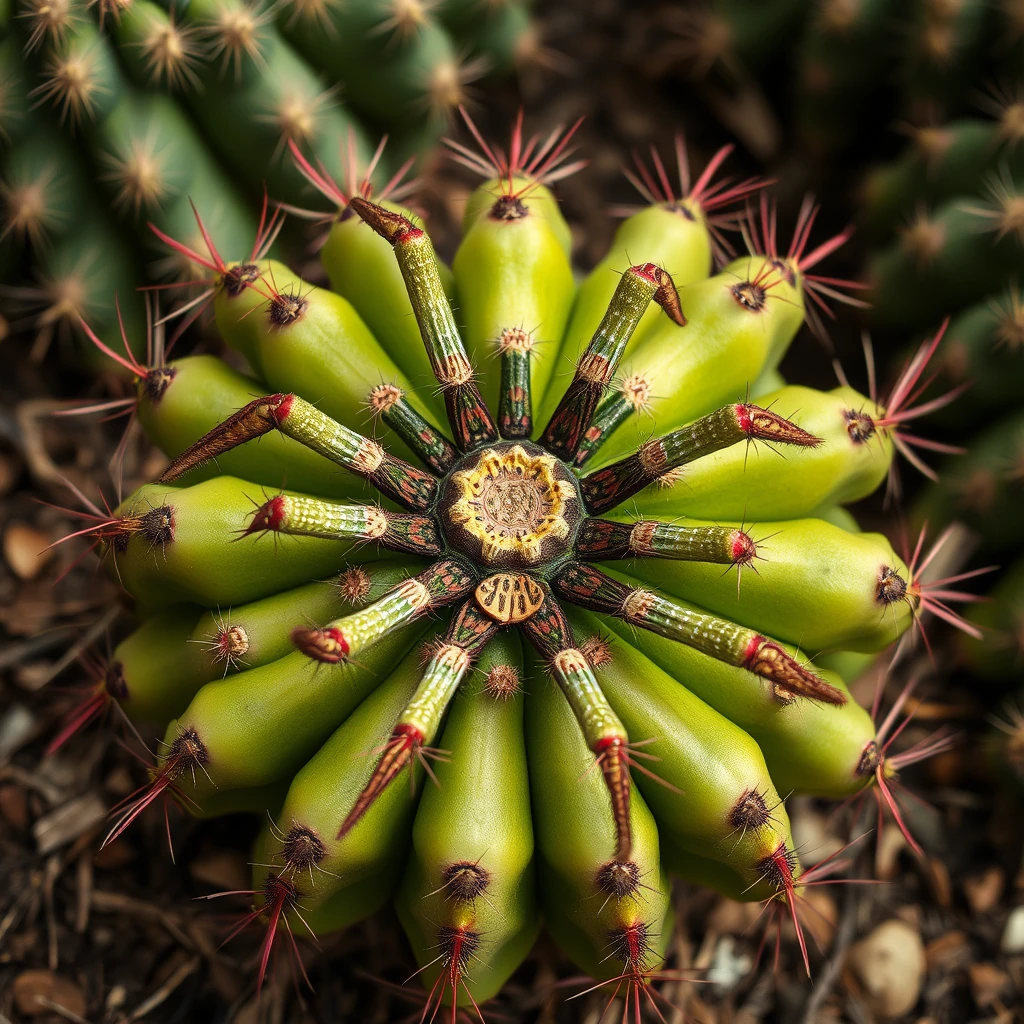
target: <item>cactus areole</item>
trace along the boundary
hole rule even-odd
[[[783,385],[774,369],[805,317],[804,297],[843,299],[843,283],[805,273],[844,240],[845,234],[806,252],[816,210],[806,204],[785,255],[767,203],[745,233],[752,251],[712,277],[712,254],[724,245],[722,209],[761,186],[715,184],[723,150],[693,186],[683,166],[677,196],[660,161],[638,171],[648,205],[625,221],[603,263],[577,288],[568,258],[569,232],[547,185],[570,172],[568,137],[524,140],[518,124],[508,154],[477,137],[484,156],[453,143],[464,164],[494,174],[469,200],[464,240],[449,272],[414,216],[368,185],[346,193],[294,150],[302,174],[337,207],[321,256],[334,291],[313,287],[262,255],[230,264],[204,235],[206,253],[161,234],[167,245],[212,275],[207,293],[223,338],[250,362],[252,378],[209,356],[122,362],[138,377],[136,414],[171,460],[161,477],[79,532],[103,547],[145,621],[118,648],[56,743],[118,701],[130,716],[167,726],[148,784],[119,808],[111,839],[158,798],[205,815],[251,810],[267,821],[253,852],[252,920],[268,922],[261,977],[276,933],[340,929],[393,899],[435,1001],[467,1006],[494,995],[527,953],[543,919],[565,953],[600,982],[620,982],[646,999],[671,927],[667,871],[787,910],[797,927],[798,889],[815,878],[800,867],[780,792],[844,798],[875,791],[901,822],[891,789],[909,754],[891,757],[880,733],[837,674],[813,664],[797,647],[871,653],[894,641],[932,596],[880,535],[858,533],[838,506],[869,494],[884,480],[910,414],[905,408],[937,340],[921,352],[884,405],[845,386],[827,393]],[[426,772],[441,788],[409,786]]]

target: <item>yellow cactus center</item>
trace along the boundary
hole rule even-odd
[[[451,473],[445,501],[447,525],[452,543],[485,565],[536,566],[567,552],[573,530],[580,517],[580,503],[577,489],[568,470],[555,458],[528,442],[490,447],[472,455],[465,465]]]

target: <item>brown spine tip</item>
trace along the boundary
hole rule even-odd
[[[168,504],[151,509],[140,517],[141,532],[148,542],[151,548],[164,548],[174,540],[175,524],[174,508]]]
[[[316,832],[307,826],[295,824],[286,833],[281,844],[281,854],[287,870],[297,873],[305,872],[320,863],[326,857],[326,847]]]
[[[338,576],[336,584],[341,597],[348,604],[356,604],[362,601],[369,595],[371,588],[371,579],[366,570],[360,567],[350,567]]]
[[[297,627],[292,630],[291,641],[297,650],[313,660],[326,664],[336,664],[345,662],[349,653],[350,645],[341,630],[334,627],[319,629],[304,627]]]
[[[521,685],[519,674],[516,668],[511,665],[496,665],[487,674],[485,682],[485,689],[490,696],[498,700],[507,700],[513,697],[520,691]]]
[[[743,666],[771,683],[774,690],[784,697],[800,696],[839,706],[847,703],[847,697],[840,689],[828,683],[799,663],[776,643],[756,634],[748,643]]]
[[[872,417],[862,410],[847,409],[843,412],[848,435],[855,444],[862,444],[874,437],[877,431],[877,425]]]
[[[486,893],[491,883],[491,873],[475,862],[460,861],[447,865],[442,872],[443,888],[452,899],[464,902],[471,902]]]
[[[393,245],[399,242],[405,237],[422,234],[407,217],[380,206],[360,196],[353,196],[349,202],[349,208],[354,210],[373,230]]]
[[[631,785],[627,752],[624,741],[618,737],[605,737],[595,745],[594,750],[611,798],[611,804],[616,836],[616,847],[614,857],[616,861],[629,861],[632,851],[632,838],[630,813],[631,793]]]
[[[595,634],[586,639],[578,648],[593,669],[597,669],[611,663],[613,659],[611,648],[611,642],[608,637]]]
[[[415,726],[399,724],[395,729],[383,752],[380,760],[373,774],[339,828],[336,838],[340,841],[350,832],[390,784],[405,767],[411,763],[413,755],[423,746],[423,735]]]
[[[174,367],[164,366],[149,369],[139,380],[139,389],[141,396],[154,405],[160,401],[178,372]]]
[[[752,312],[759,312],[764,309],[767,297],[765,289],[761,285],[748,281],[732,286],[731,292],[736,302],[743,308]]]
[[[310,301],[305,296],[301,295],[297,288],[290,287],[283,292],[275,292],[271,295],[267,314],[271,326],[279,329],[287,327],[301,319],[308,307]]]
[[[595,885],[603,893],[618,900],[635,895],[639,891],[641,875],[638,864],[631,860],[624,861],[612,860],[602,865],[598,870],[595,876]]]
[[[375,415],[381,415],[392,409],[404,396],[404,392],[395,384],[383,383],[373,388],[368,396],[367,403]]]
[[[235,264],[227,269],[222,278],[223,288],[229,297],[235,298],[242,294],[245,289],[261,278],[261,269],[257,264],[249,262]]]
[[[163,483],[172,482],[191,469],[198,467],[241,444],[276,429],[290,413],[295,395],[278,393],[256,399],[232,415],[195,442],[175,458],[158,480]]]
[[[742,403],[735,406],[735,411],[739,428],[751,439],[771,441],[805,447],[817,447],[823,443],[821,439],[797,426],[789,420],[777,414],[754,405]]]
[[[887,606],[906,599],[908,587],[907,583],[896,568],[884,565],[879,570],[876,588],[876,599],[878,603]]]
[[[856,775],[860,777],[866,777],[874,775],[883,762],[883,756],[877,741],[872,739],[864,747],[856,769]]]
[[[674,323],[681,327],[686,326],[688,321],[682,309],[679,295],[673,280],[667,271],[656,267],[654,277],[658,285],[652,300],[660,306]]]
[[[738,799],[729,813],[729,822],[736,829],[744,831],[748,829],[756,830],[765,826],[771,819],[771,813],[765,802],[763,795],[753,788],[744,792]]]

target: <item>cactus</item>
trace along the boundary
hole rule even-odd
[[[133,339],[143,332],[142,308],[132,295],[141,284],[194,279],[198,266],[164,252],[148,225],[197,249],[204,247],[191,212],[194,205],[216,247],[239,254],[253,246],[260,193],[291,207],[307,207],[316,190],[289,157],[288,144],[301,146],[327,173],[341,179],[352,161],[363,164],[370,156],[366,123],[395,136],[387,153],[398,163],[437,144],[471,77],[508,72],[511,62],[482,55],[462,65],[456,55],[470,46],[457,31],[454,38],[419,1],[363,0],[357,4],[251,4],[244,0],[199,0],[181,5],[132,0],[111,5],[80,0],[15,0],[0,37],[0,263],[14,313],[33,306],[42,351],[56,322],[76,333],[83,314],[109,346],[117,344],[115,290]],[[534,31],[527,17],[498,30],[493,45],[515,48]],[[58,176],[25,179],[27,171],[58,166]],[[472,18],[465,29],[475,40],[483,28]],[[76,221],[83,215],[89,217],[88,231]]]
[[[904,827],[892,792],[898,770],[918,756],[889,751],[895,708],[880,732],[837,674],[817,667],[797,645],[874,653],[896,640],[924,609],[947,608],[949,585],[923,583],[878,534],[858,534],[834,507],[872,493],[908,444],[909,405],[938,342],[925,344],[884,402],[845,387],[829,393],[785,385],[755,405],[745,388],[777,363],[813,304],[844,294],[841,283],[809,273],[845,236],[808,248],[815,217],[807,206],[785,251],[768,202],[746,232],[751,253],[710,277],[717,186],[706,179],[685,197],[661,196],[623,225],[631,259],[616,276],[605,261],[576,290],[565,246],[566,228],[549,186],[573,169],[565,137],[524,139],[519,121],[508,149],[455,147],[488,178],[472,195],[453,271],[465,326],[459,331],[429,235],[400,204],[341,187],[300,153],[296,164],[338,207],[323,254],[336,293],[307,284],[271,259],[225,260],[213,245],[201,253],[168,241],[215,274],[211,299],[220,336],[252,365],[247,379],[206,356],[134,364],[139,420],[172,460],[161,476],[79,531],[97,544],[144,616],[59,737],[62,743],[112,701],[165,731],[146,784],[120,807],[109,838],[120,836],[147,807],[168,800],[202,816],[249,809],[269,818],[255,848],[250,921],[266,923],[260,981],[277,933],[334,930],[394,899],[433,1005],[476,1006],[497,993],[532,945],[543,917],[558,945],[597,982],[628,993],[637,1016],[654,991],[671,924],[667,876],[671,870],[790,915],[809,971],[800,913],[803,874],[781,795],[796,790],[840,799],[873,792]],[[647,256],[666,253],[688,274],[677,281]],[[379,442],[361,433],[366,408],[379,418]],[[575,366],[567,381],[554,354]],[[402,316],[372,309],[386,299]]]

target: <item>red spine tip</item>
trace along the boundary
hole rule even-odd
[[[277,495],[255,511],[251,522],[245,531],[246,535],[261,531],[279,531],[285,516],[285,501],[283,496]]]
[[[297,627],[292,631],[291,639],[294,646],[313,660],[328,664],[337,664],[345,661],[350,651],[350,645],[341,630],[335,627],[330,627],[323,629],[312,629],[304,627]]]
[[[735,531],[732,538],[731,551],[733,563],[746,565],[753,561],[756,556],[756,545],[752,538],[744,531]]]

